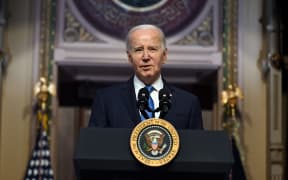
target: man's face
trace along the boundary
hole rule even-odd
[[[157,80],[158,77],[160,76],[162,64],[166,63],[167,57],[167,51],[162,45],[160,37],[160,33],[155,29],[139,29],[131,33],[130,40],[131,47],[127,53],[130,64],[131,63],[138,78],[146,84],[150,84]]]

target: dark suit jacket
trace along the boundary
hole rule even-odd
[[[101,89],[96,92],[89,123],[89,127],[102,127],[125,128],[132,128],[136,126],[141,120],[137,104],[135,92],[133,82],[133,77],[129,81],[119,84]],[[164,86],[169,89],[172,94],[172,99],[171,97],[172,104],[170,109],[166,115],[163,119],[169,121],[177,129],[202,129],[202,117],[200,105],[197,97],[185,91],[169,85],[164,82]]]

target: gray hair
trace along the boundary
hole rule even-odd
[[[131,38],[130,40],[131,36],[132,32],[133,32],[140,29],[155,29],[159,31],[160,35],[160,39],[162,43],[162,48],[166,49],[166,41],[164,33],[158,26],[149,24],[141,24],[143,25],[138,25],[130,29],[127,35],[126,40],[126,49],[128,52],[131,48]]]

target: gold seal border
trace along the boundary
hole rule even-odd
[[[180,143],[179,136],[177,131],[172,124],[167,121],[163,119],[157,118],[152,118],[143,121],[136,126],[133,130],[130,137],[130,148],[135,158],[140,162],[145,165],[153,167],[157,167],[162,166],[168,163],[174,159],[177,154],[179,150]],[[150,159],[144,156],[140,151],[138,147],[138,141],[140,133],[146,128],[150,126],[156,126],[154,125],[164,127],[170,133],[172,140],[172,146],[170,151],[167,155],[160,159],[154,160],[155,159]]]

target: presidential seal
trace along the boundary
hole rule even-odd
[[[176,130],[172,124],[165,120],[156,118],[152,118],[143,121],[136,126],[133,130],[131,134],[130,141],[130,146],[132,153],[137,160],[143,164],[148,166],[155,167],[162,166],[168,163],[174,159],[178,152],[179,148],[179,136]]]

